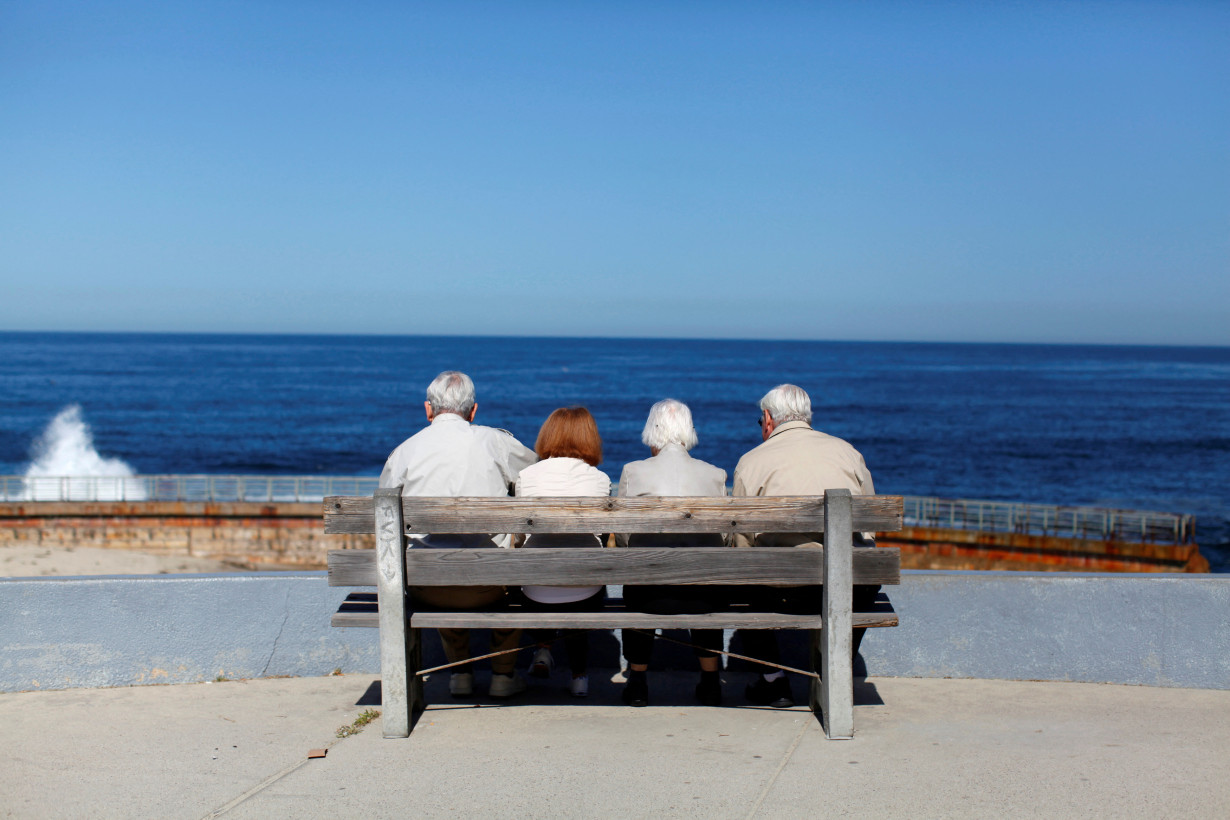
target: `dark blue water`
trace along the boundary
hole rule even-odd
[[[731,471],[740,454],[759,442],[757,399],[769,388],[785,380],[805,387],[812,395],[816,427],[847,439],[863,452],[879,492],[1051,503],[1064,502],[1195,514],[1201,547],[1218,572],[1230,570],[1230,348],[490,338],[70,334],[0,333],[0,473],[21,474],[30,458],[30,445],[59,409],[79,402],[102,455],[123,458],[137,473],[377,474],[389,450],[422,425],[424,387],[440,369],[463,369],[477,382],[480,423],[507,428],[530,445],[545,415],[558,406],[583,403],[594,412],[605,440],[605,470],[616,480],[623,463],[647,455],[638,438],[649,404],[668,395],[692,406],[701,441],[694,454]]]

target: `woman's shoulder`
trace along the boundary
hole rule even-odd
[[[687,465],[683,467],[697,474],[701,474],[720,475],[724,478],[726,474],[725,470],[708,462],[695,457],[686,451],[680,450],[672,454],[679,465]],[[668,455],[665,452],[657,456]]]
[[[610,479],[605,473],[581,459],[566,457],[554,457],[539,462],[533,467],[539,467],[541,473],[563,476],[582,476],[595,479],[600,478],[609,483]]]
[[[603,471],[595,467],[582,462],[587,469],[586,472],[593,477],[606,483],[608,490],[611,483],[610,477]]]

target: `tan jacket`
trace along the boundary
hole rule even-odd
[[[854,494],[875,494],[872,478],[860,453],[846,441],[813,429],[805,421],[791,421],[779,425],[767,440],[743,456],[735,467],[732,496],[765,496],[820,495],[827,489],[848,489]],[[822,541],[822,533],[752,533],[735,535],[735,546],[790,546]]]

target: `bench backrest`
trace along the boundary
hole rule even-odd
[[[405,533],[688,533],[825,532],[826,523],[844,533],[901,529],[903,503],[900,496],[843,496],[842,521],[826,521],[825,497],[496,498],[455,498],[411,497],[387,498],[384,514],[377,516],[377,500],[370,497],[331,497],[324,500],[326,533],[377,533],[383,542],[404,553],[405,581],[420,586],[446,585],[733,584],[818,584],[824,576],[824,550],[788,548],[731,549],[727,548],[541,549],[512,550],[490,549],[405,549]],[[857,584],[899,584],[900,559],[898,550],[856,546],[852,551],[851,582]],[[328,557],[331,586],[377,585],[379,577],[377,550],[332,551]]]
[[[676,533],[823,532],[825,527],[824,496],[769,497],[501,498],[401,497],[402,518],[407,532],[452,534],[467,533]],[[903,503],[902,496],[852,496],[850,504],[851,526],[854,531],[896,531],[902,527]],[[369,533],[375,531],[374,497],[326,497],[324,507],[326,533]]]

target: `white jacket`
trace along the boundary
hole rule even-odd
[[[606,497],[610,495],[611,482],[605,474],[580,459],[559,457],[546,459],[523,469],[516,481],[516,497]],[[523,586],[522,591],[529,599],[543,603],[568,603],[586,599],[601,590],[603,586],[571,587]],[[558,534],[554,535],[530,535],[523,548],[604,547],[600,535],[578,534]]]

